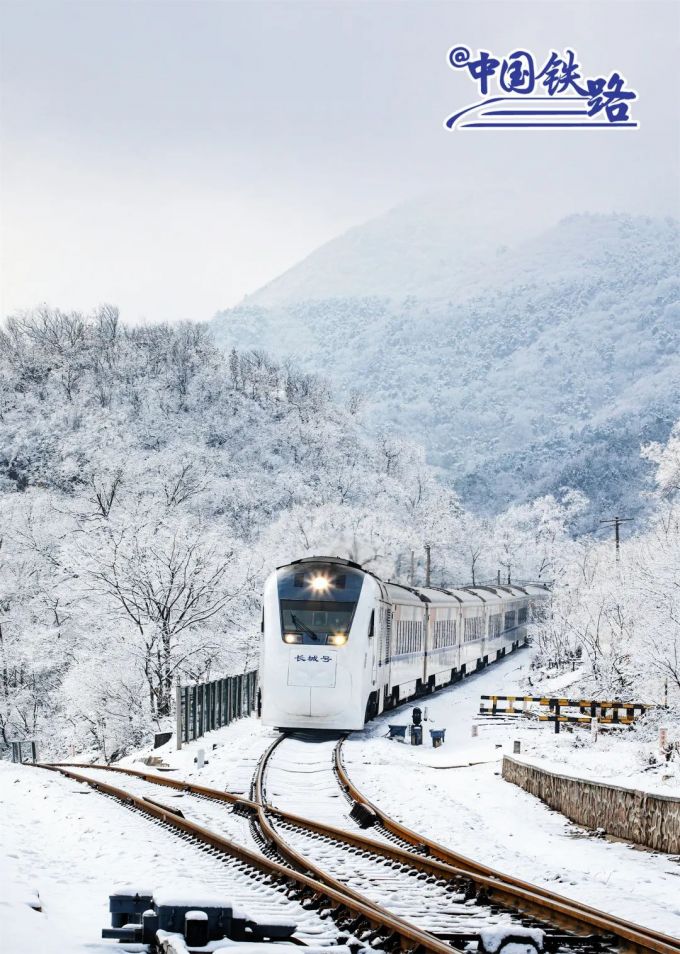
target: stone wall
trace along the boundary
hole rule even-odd
[[[680,854],[680,799],[557,774],[508,756],[503,757],[502,778],[517,785],[540,799],[575,822],[591,829],[602,829],[610,834],[656,850],[673,854]]]

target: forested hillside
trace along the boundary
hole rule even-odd
[[[196,679],[255,666],[262,581],[276,564],[313,552],[336,552],[356,556],[389,574],[409,547],[422,552],[423,536],[434,523],[445,532],[461,511],[455,495],[438,486],[419,451],[393,439],[368,437],[353,410],[335,407],[322,383],[256,353],[221,353],[203,326],[123,328],[114,309],[104,308],[90,318],[48,310],[10,320],[0,332],[0,650],[2,657],[1,740],[38,733],[49,749],[62,752],[67,741],[110,753],[139,741],[169,714],[174,681]]]
[[[576,492],[515,504],[492,520],[463,510],[455,493],[443,486],[417,446],[364,428],[357,400],[336,406],[322,383],[259,352],[222,352],[202,325],[123,327],[115,309],[106,307],[89,317],[44,309],[8,321],[0,335],[0,753],[11,738],[39,738],[44,755],[94,749],[108,759],[146,741],[154,728],[168,725],[174,686],[256,666],[263,578],[278,564],[316,553],[351,557],[389,578],[424,583],[424,544],[431,546],[433,583],[504,578],[562,579],[580,552],[570,535],[585,505]],[[545,646],[556,644],[553,632],[545,634]]]
[[[680,248],[677,222],[622,215],[574,215],[530,238],[512,240],[507,214],[501,231],[488,231],[485,245],[474,219],[459,222],[459,237],[429,221],[435,210],[427,204],[417,229],[417,209],[398,210],[332,242],[236,308],[216,316],[214,328],[223,347],[261,345],[282,359],[291,355],[307,370],[317,373],[342,396],[362,390],[368,422],[378,430],[388,425],[425,443],[429,460],[450,475],[464,503],[488,514],[567,486],[584,492],[593,502],[584,529],[612,507],[637,513],[644,507],[651,471],[640,458],[640,446],[649,441],[665,441],[680,410]],[[334,297],[300,297],[325,285],[336,290]]]

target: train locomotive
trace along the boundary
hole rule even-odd
[[[524,644],[533,603],[548,596],[545,584],[509,585],[481,585],[451,588],[415,587],[384,581],[352,561],[331,557],[310,557],[278,568],[268,577],[264,589],[262,658],[260,667],[262,720],[266,725],[295,729],[357,730],[376,715],[405,701],[456,681]]]

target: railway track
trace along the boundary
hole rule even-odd
[[[364,945],[445,953],[478,939],[481,930],[494,926],[541,927],[545,932],[545,949],[559,952],[616,950],[677,954],[680,947],[672,938],[597,911],[483,866],[409,830],[369,802],[350,780],[342,760],[342,740],[310,744],[282,734],[266,751],[255,772],[251,799],[157,775],[118,767],[50,766],[56,770],[87,783],[142,810],[276,881],[283,881],[304,904],[332,913],[337,929],[336,943],[351,938]],[[115,773],[126,781],[124,789],[103,780]],[[359,827],[367,821],[375,822],[369,830]]]
[[[476,883],[461,871],[416,855],[411,849],[398,846],[386,831],[367,836],[350,816],[347,802],[338,798],[324,809],[322,819],[310,820],[307,810],[304,816],[273,807],[268,798],[268,772],[278,777],[274,785],[279,800],[288,800],[287,808],[294,807],[302,791],[315,802],[314,787],[308,784],[309,764],[301,772],[298,753],[285,753],[283,768],[277,768],[277,754],[291,746],[300,748],[300,741],[280,736],[263,756],[254,780],[253,800],[260,805],[260,824],[281,855],[329,885],[367,899],[381,911],[403,917],[431,936],[462,949],[470,942],[477,941],[483,931],[498,927],[520,935],[525,928],[540,928],[546,932],[546,947],[552,951],[602,950],[601,938],[590,935],[575,937],[551,931],[550,926],[520,912],[513,912],[487,897],[485,883]],[[308,747],[325,749],[317,760],[320,774],[333,775],[333,743],[324,742]],[[290,785],[284,784],[287,773],[294,776]],[[297,785],[300,774],[304,781]],[[327,788],[325,779],[320,787]],[[325,760],[327,769],[320,767]]]
[[[322,921],[332,918],[333,929],[312,931],[308,925],[297,939],[302,944],[347,945],[356,952],[370,945],[385,950],[429,951],[433,954],[451,954],[451,948],[446,942],[428,934],[409,922],[381,910],[351,890],[340,890],[305,873],[298,865],[273,859],[265,828],[259,828],[260,834],[248,839],[240,827],[241,842],[206,826],[191,818],[192,803],[172,804],[163,789],[171,789],[181,797],[192,796],[199,800],[220,802],[223,816],[227,804],[234,813],[249,812],[255,817],[264,809],[256,803],[229,793],[133,770],[110,766],[72,765],[41,765],[46,769],[56,771],[120,801],[130,808],[143,812],[198,844],[206,846],[217,856],[226,856],[244,878],[262,875],[266,885],[277,884],[288,889],[281,902],[293,900],[305,911],[311,911]],[[115,785],[101,777],[115,775],[123,780],[123,785]],[[202,806],[201,817],[205,820],[207,810]],[[225,823],[223,818],[218,825],[223,830]]]
[[[110,780],[113,773],[107,766],[93,775],[88,770],[78,771],[69,766],[55,769],[68,778],[89,785],[98,792],[124,804],[127,809],[162,827],[168,835],[182,841],[186,851],[184,867],[171,878],[171,886],[181,894],[183,890],[195,895],[198,886],[199,893],[226,898],[238,909],[247,911],[256,920],[266,920],[275,909],[278,916],[298,925],[293,942],[307,946],[332,946],[338,943],[340,932],[334,923],[327,918],[325,908],[308,902],[314,895],[314,884],[281,876],[276,865],[258,862],[257,854],[205,827],[185,815],[187,805],[173,803],[162,786],[149,786],[148,792],[142,793],[139,783],[144,781],[136,776],[124,779],[124,786],[113,784]],[[133,863],[130,880],[135,886]],[[223,807],[218,805],[218,810],[225,814]]]
[[[290,812],[297,800],[304,796],[309,807],[300,823],[361,848],[370,856],[379,856],[420,871],[440,886],[446,882],[455,892],[465,885],[465,874],[469,876],[466,889],[468,903],[473,896],[479,903],[477,924],[484,918],[484,904],[496,918],[499,911],[510,911],[531,918],[525,924],[540,924],[547,932],[546,942],[550,947],[564,949],[589,945],[615,946],[618,950],[653,951],[662,954],[680,951],[680,945],[672,938],[561,897],[547,890],[508,876],[455,853],[416,833],[392,819],[373,804],[358,790],[349,777],[342,760],[342,738],[333,747],[332,761],[337,781],[355,808],[352,814],[374,823],[369,835],[366,831],[340,832],[336,826],[348,823],[347,806],[328,798],[329,788],[327,777],[315,786],[309,783],[309,768],[296,752],[289,760],[299,778],[284,786],[274,781],[272,789],[278,805]],[[265,765],[282,742],[283,736],[266,753],[259,771],[263,775]],[[555,926],[574,932],[577,936],[569,938],[555,934]],[[307,840],[307,848],[314,862],[319,856]],[[322,857],[332,869],[334,860],[325,853]],[[301,845],[299,836],[291,836],[295,845]],[[316,815],[318,820],[310,826],[310,815]],[[259,791],[257,800],[264,801],[263,793]],[[291,830],[288,821],[284,818],[286,830]],[[325,798],[317,797],[318,787]]]
[[[491,896],[502,898],[507,890],[506,903],[517,903],[555,923],[587,926],[601,934],[607,934],[614,938],[621,951],[653,951],[659,954],[678,954],[680,947],[678,940],[662,933],[595,909],[580,902],[569,900],[543,887],[526,882],[473,860],[415,832],[393,818],[366,797],[352,781],[344,764],[341,739],[334,748],[334,768],[341,787],[351,801],[375,818],[377,829],[433,860],[438,860],[451,868],[490,880],[494,885]]]

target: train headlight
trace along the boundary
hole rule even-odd
[[[338,632],[329,635],[327,640],[328,644],[336,646],[340,646],[344,645],[347,641],[347,633]]]
[[[330,581],[326,576],[319,575],[312,578],[310,582],[311,588],[316,592],[324,592],[329,589],[330,585]]]
[[[285,633],[283,638],[285,643],[290,644],[296,644],[302,642],[302,638],[301,634],[295,633]]]

